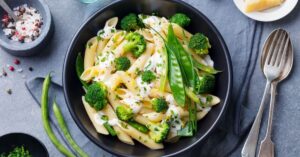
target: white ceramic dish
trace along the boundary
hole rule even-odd
[[[286,16],[294,9],[298,2],[298,0],[286,0],[279,6],[269,9],[259,12],[255,12],[247,13],[244,11],[245,5],[244,0],[233,0],[238,9],[245,15],[252,19],[259,21],[265,22],[269,22],[278,20]]]

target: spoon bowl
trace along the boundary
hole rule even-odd
[[[289,42],[288,45],[288,49],[287,49],[285,65],[284,64],[282,72],[278,78],[273,81],[279,82],[283,80],[288,76],[292,69],[294,57],[292,42],[291,41],[288,32],[287,33]],[[286,31],[282,29],[277,29],[273,31],[266,40],[263,48],[262,52],[265,52],[269,50],[270,49],[270,45],[266,43],[272,40],[275,36],[275,32],[278,30]],[[264,69],[265,61],[266,61],[267,53],[262,53],[260,64],[261,69]]]

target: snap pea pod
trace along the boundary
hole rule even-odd
[[[174,33],[174,31],[172,25],[170,24],[168,28],[167,43],[168,47],[173,51],[182,69],[182,73],[184,73],[185,82],[186,82],[189,87],[194,87],[195,83],[194,76],[195,76],[194,72],[194,68],[191,56],[187,53],[181,44],[178,40]]]
[[[56,118],[59,126],[63,133],[66,139],[71,146],[79,155],[79,156],[84,157],[88,157],[88,156],[77,144],[74,140],[69,132],[69,131],[66,124],[63,116],[60,109],[57,104],[55,100],[53,103],[53,111]]]
[[[100,118],[102,118],[102,120],[106,121],[103,125],[109,133],[111,136],[116,136],[117,134],[113,127],[110,125],[109,126],[108,119],[109,121],[108,116],[104,115]]]
[[[132,121],[128,121],[127,123],[134,128],[143,133],[148,133],[149,131],[149,130],[146,126],[139,123],[135,121],[131,120]]]
[[[188,99],[188,107],[189,115],[189,119],[185,127],[178,131],[177,134],[179,136],[193,136],[194,134],[197,130],[197,115],[196,104],[194,102],[190,102]]]
[[[168,53],[168,75],[170,87],[171,89],[175,100],[179,106],[184,107],[185,105],[186,99],[184,82],[183,81],[183,76],[181,70],[180,65],[173,51],[166,45],[166,46]]]
[[[163,57],[162,55],[164,61],[163,70],[163,72],[160,78],[160,86],[159,90],[162,92],[164,92],[167,82],[168,76],[168,56],[166,48],[163,48],[162,53]]]
[[[103,126],[104,126],[111,136],[116,136],[117,134],[113,127],[112,126],[108,124],[108,122],[104,123]]]
[[[207,66],[198,62],[194,60],[193,59],[194,66],[199,69],[210,74],[216,74],[220,72],[222,71],[219,71],[213,68],[214,67]]]
[[[76,59],[76,72],[77,76],[81,82],[84,87],[87,88],[88,86],[88,84],[84,81],[80,79],[82,78],[80,78],[82,74],[84,71],[84,63],[83,58],[81,54],[82,53],[79,53]]]
[[[197,96],[193,91],[191,88],[185,87],[185,90],[188,97],[194,102],[198,104],[200,103],[200,100]]]
[[[49,118],[48,119],[49,114],[48,109],[48,95],[50,83],[51,82],[51,78],[50,74],[48,74],[45,79],[43,83],[43,86],[41,100],[42,118],[43,123],[44,127],[45,130],[47,134],[51,141],[59,151],[63,154],[68,157],[75,157],[75,155],[68,150],[57,138],[54,133],[50,125]]]
[[[168,78],[168,55],[166,46],[165,46],[162,51],[162,52],[164,63],[162,66],[163,66],[163,74],[161,74],[160,81],[160,86],[159,90],[162,92],[164,92],[167,82]],[[159,35],[159,36],[164,43],[166,43],[165,39],[163,38],[161,34],[149,25],[144,24],[146,25],[145,26],[152,30]]]

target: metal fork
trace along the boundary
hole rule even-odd
[[[259,132],[260,130],[260,125],[265,104],[267,93],[269,93],[270,89],[270,85],[272,81],[273,81],[279,77],[281,73],[286,60],[285,58],[287,51],[284,51],[285,45],[287,42],[287,32],[281,29],[276,29],[278,30],[273,31],[265,42],[263,54],[262,56],[268,56],[265,58],[263,71],[267,81],[264,92],[262,100],[257,114],[254,122],[252,126],[241,153],[242,157],[255,157],[256,150]]]

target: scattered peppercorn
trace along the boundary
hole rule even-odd
[[[14,64],[19,65],[20,64],[20,60],[16,59],[14,60]]]
[[[5,76],[6,78],[7,74],[7,73],[3,67],[2,72],[3,76]]]
[[[14,71],[16,69],[12,66],[10,66],[8,67],[10,71]]]
[[[12,90],[10,88],[5,91],[10,95],[12,94]]]
[[[33,68],[31,67],[29,67],[29,71],[33,71]]]

